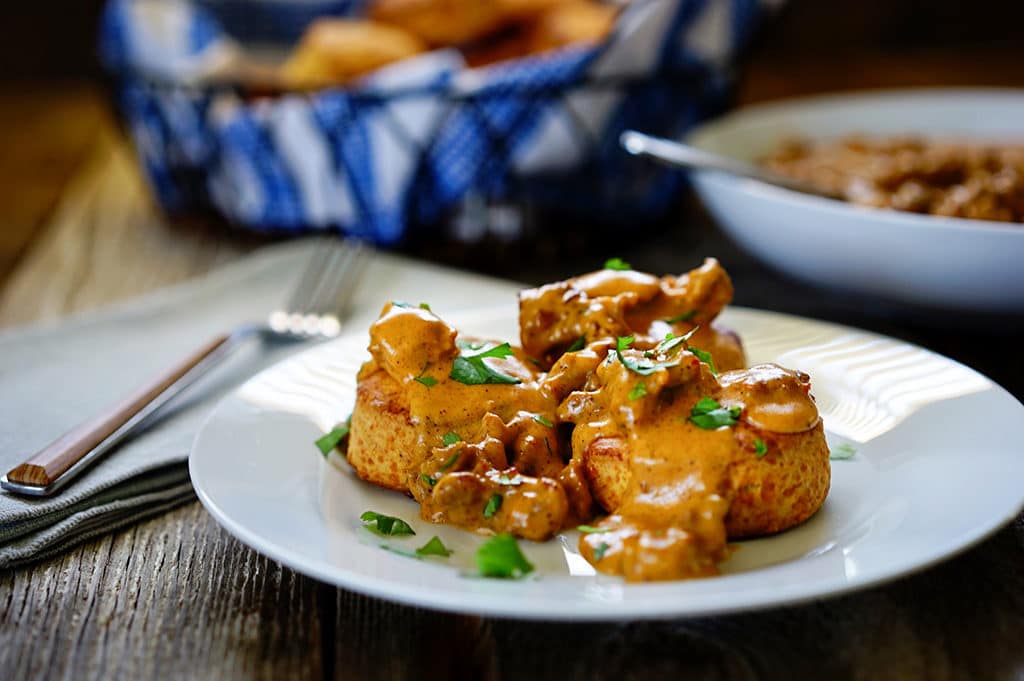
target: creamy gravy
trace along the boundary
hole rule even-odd
[[[580,552],[601,571],[640,581],[712,575],[728,554],[725,520],[733,496],[729,470],[738,457],[751,457],[749,434],[741,444],[736,425],[783,434],[808,432],[820,422],[806,376],[771,364],[742,369],[742,351],[735,337],[715,331],[709,323],[732,297],[731,283],[716,261],[708,260],[702,268],[677,278],[606,270],[522,293],[519,303],[523,350],[513,348],[507,357],[484,359],[486,366],[515,382],[468,384],[450,377],[457,361],[500,345],[462,337],[428,309],[389,304],[370,330],[372,359],[360,371],[360,378],[383,371],[401,387],[408,404],[408,424],[416,433],[413,469],[408,472],[408,492],[420,503],[422,518],[483,531],[508,532],[542,541],[570,525],[593,521],[597,508],[585,464],[588,453],[601,449],[617,454],[622,460],[623,489],[596,532],[581,537]],[[694,423],[690,413],[704,397],[737,414],[733,424],[707,430]],[[683,334],[703,324],[689,341],[659,355],[657,346],[667,333]],[[687,348],[699,344],[715,351],[721,376]],[[633,335],[632,347],[616,353],[615,337]],[[658,365],[644,376],[622,362]]]

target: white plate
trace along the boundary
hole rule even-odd
[[[421,521],[412,499],[359,482],[344,462],[325,463],[312,442],[351,411],[356,370],[365,357],[366,335],[351,336],[307,351],[261,373],[224,400],[198,434],[190,460],[191,477],[202,503],[226,529],[246,544],[297,571],[332,584],[403,603],[459,612],[546,619],[625,619],[721,613],[803,601],[858,589],[919,569],[973,544],[1015,516],[1024,501],[1024,408],[1000,387],[964,366],[914,346],[844,327],[747,309],[728,309],[722,320],[743,335],[751,362],[774,360],[810,372],[831,444],[852,443],[859,452],[850,460],[833,462],[833,486],[823,509],[806,524],[775,537],[744,542],[717,578],[652,584],[626,584],[616,577],[598,576],[576,552],[577,532],[567,532],[546,544],[520,543],[538,572],[522,582],[469,577],[474,550],[484,539],[466,532]],[[402,517],[412,524],[418,536],[390,542],[411,549],[437,534],[457,552],[448,560],[417,561],[380,549],[380,540],[360,528],[359,513],[370,509]],[[467,332],[499,338],[516,338],[514,307],[471,314],[455,321]]]
[[[959,309],[992,313],[1024,311],[1024,225],[922,215],[860,206],[803,194],[749,180],[707,171],[692,174],[697,191],[722,228],[745,249],[781,271],[814,283],[938,309]],[[775,150],[783,140],[799,136],[819,141],[857,133],[881,136],[915,134],[929,137],[1024,142],[1024,91],[959,89],[872,93],[806,98],[746,108],[695,129],[687,138],[691,145],[751,162]]]

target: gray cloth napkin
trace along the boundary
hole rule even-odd
[[[98,412],[214,336],[242,322],[262,320],[274,305],[283,302],[314,247],[313,242],[297,242],[267,249],[202,278],[123,304],[58,323],[0,333],[0,470],[7,471],[75,425]],[[196,431],[219,397],[261,368],[302,349],[302,345],[272,346],[255,340],[172,405],[158,421],[97,463],[54,498],[33,499],[0,493],[0,570],[51,556],[85,540],[163,512],[194,497],[187,470],[187,456]],[[364,331],[388,299],[427,301],[439,312],[487,306],[509,301],[517,285],[376,253],[357,290],[345,330]]]

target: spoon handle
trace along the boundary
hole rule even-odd
[[[633,155],[652,158],[669,166],[700,170],[713,170],[759,181],[792,190],[836,199],[835,195],[820,188],[768,171],[753,164],[734,158],[710,152],[679,142],[646,134],[627,129],[620,137],[620,142],[627,152]]]

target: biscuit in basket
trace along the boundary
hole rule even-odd
[[[352,80],[388,64],[414,56],[426,50],[426,45],[415,36],[399,28],[375,22],[332,18],[316,20],[307,30],[294,52],[282,68],[281,77],[287,89],[308,90],[346,84]]]
[[[477,40],[501,28],[508,23],[507,14],[498,2],[475,0],[375,0],[370,7],[369,13],[374,20],[400,28],[433,46],[448,46],[459,45]]]
[[[529,50],[533,53],[545,52],[575,44],[591,44],[603,41],[614,25],[618,10],[614,5],[584,0],[574,0],[570,2],[558,3],[540,15],[532,24],[530,28]]]

